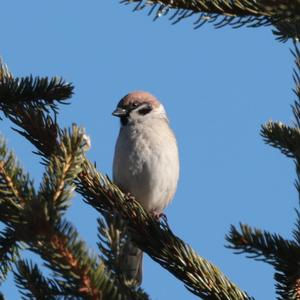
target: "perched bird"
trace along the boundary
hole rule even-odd
[[[156,217],[160,216],[165,208],[171,201],[175,193],[179,175],[179,163],[177,143],[174,134],[169,125],[169,121],[163,106],[154,96],[149,93],[140,91],[130,93],[121,99],[115,110],[112,114],[120,118],[121,125],[118,138],[116,144],[113,165],[113,180],[120,188],[123,192],[131,194],[145,209]],[[126,279],[135,281],[139,285],[142,280],[142,251],[135,246],[129,241],[125,247],[126,253],[124,260],[125,267],[124,274]]]

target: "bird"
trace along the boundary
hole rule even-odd
[[[144,209],[155,217],[159,219],[167,205],[171,202],[176,191],[179,177],[179,158],[177,142],[176,138],[169,124],[169,120],[163,105],[156,97],[149,93],[144,91],[135,91],[128,94],[121,99],[118,104],[112,115],[120,118],[120,128],[118,137],[116,142],[113,163],[113,181],[123,192],[131,195],[141,204]],[[129,240],[124,247],[123,272],[126,280],[140,285],[142,281],[142,268],[143,252],[138,248]]]

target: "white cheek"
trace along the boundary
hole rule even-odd
[[[129,120],[130,118],[131,120],[136,122],[143,121],[149,119],[150,116],[152,112],[147,113],[149,114],[143,115],[141,114],[137,111],[132,111],[129,116]]]

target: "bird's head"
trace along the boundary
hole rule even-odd
[[[113,111],[112,115],[120,118],[122,126],[129,124],[135,124],[133,123],[143,122],[152,118],[162,118],[167,120],[166,114],[163,106],[154,96],[147,92],[141,91],[137,91],[128,94],[119,101],[117,108]]]

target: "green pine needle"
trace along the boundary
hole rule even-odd
[[[18,238],[16,236],[15,231],[10,228],[6,228],[1,232],[0,233],[0,283],[4,281],[6,278],[8,273],[12,268],[13,264],[17,259],[19,256],[19,252],[20,246],[18,242]]]
[[[61,77],[54,77],[50,79],[46,77],[36,77],[30,76],[22,78],[14,78],[12,74],[9,71],[6,65],[0,60],[0,108],[5,114],[7,110],[9,111],[12,106],[21,105],[29,105],[27,104],[43,106],[49,105],[53,109],[58,108],[55,102],[64,103],[64,101],[72,96],[74,87],[70,83],[66,83]]]
[[[24,172],[17,162],[13,153],[8,150],[4,141],[3,138],[0,138],[0,220],[9,226],[13,224],[21,224],[25,222],[23,215],[23,209],[26,203],[32,200],[35,196],[35,191],[33,185],[33,181],[29,179],[29,175],[24,173]]]
[[[238,0],[234,1],[228,0],[162,0],[122,0],[121,3],[127,4],[135,4],[133,11],[148,10],[148,15],[153,15],[155,20],[164,16],[169,16],[169,20],[174,24],[191,17],[195,15],[194,27],[198,28],[207,23],[214,24],[214,28],[220,28],[228,25],[237,28],[244,26],[257,28],[262,26],[273,25],[275,26],[274,34],[279,41],[284,42],[291,38],[294,40],[298,39],[299,31],[298,25],[300,18],[300,5],[299,1],[287,1],[281,0],[271,1],[259,0],[255,1],[245,0]]]
[[[44,175],[40,188],[38,196],[43,206],[46,213],[46,217],[53,221],[59,220],[62,213],[65,212],[69,205],[69,199],[72,197],[75,186],[73,182],[81,170],[81,166],[84,160],[83,151],[84,138],[82,130],[73,125],[72,130],[65,130],[61,132],[59,144],[57,145],[55,155],[50,156],[46,172]]]
[[[14,276],[16,284],[24,300],[39,299],[51,300],[58,299],[57,295],[58,296],[62,294],[57,283],[53,280],[44,277],[42,273],[39,269],[37,265],[32,263],[31,261],[27,261],[19,260],[16,265],[16,270],[14,270]]]
[[[216,300],[243,299],[252,299],[235,285],[215,266],[200,256],[188,245],[174,235],[166,222],[158,222],[154,219],[131,197],[123,194],[118,187],[111,182],[108,177],[97,172],[93,164],[86,162],[83,171],[79,176],[77,180],[77,191],[82,195],[86,202],[96,209],[101,213],[112,213],[116,210],[122,218],[126,221],[131,236],[134,242],[155,261],[170,272],[184,283],[187,289],[196,295],[204,299]]]

